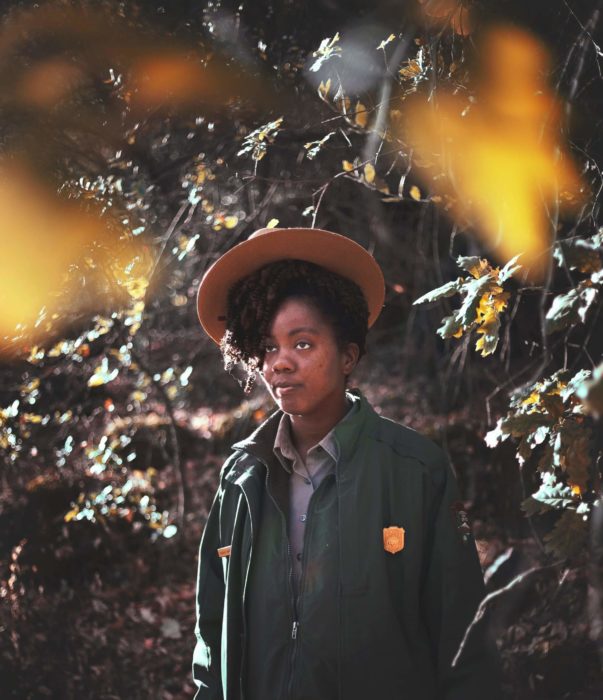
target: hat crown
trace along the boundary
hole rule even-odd
[[[370,253],[352,239],[337,233],[320,229],[302,227],[298,228],[263,228],[252,233],[246,240],[230,249],[211,265],[204,275],[199,288],[197,299],[198,316],[203,327],[216,343],[220,342],[225,330],[227,299],[229,289],[239,280],[266,264],[284,259],[301,259],[321,266],[353,281],[361,288],[369,307],[369,327],[373,324],[380,312],[384,301],[385,293],[383,274],[379,266]]]

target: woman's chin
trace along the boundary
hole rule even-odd
[[[284,412],[290,414],[298,415],[303,413],[303,403],[297,397],[283,396],[275,397],[275,400],[279,408]]]

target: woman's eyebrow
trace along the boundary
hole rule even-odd
[[[289,331],[288,335],[291,336],[297,333],[304,332],[308,332],[317,335],[321,332],[319,330],[313,327],[309,326],[302,326],[293,329]]]
[[[290,330],[288,333],[289,336],[292,336],[298,333],[303,332],[310,333],[315,335],[319,335],[320,331],[314,327],[308,326],[301,326]],[[273,336],[269,334],[265,337],[272,340]]]

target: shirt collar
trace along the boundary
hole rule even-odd
[[[273,451],[286,471],[291,472],[291,463],[301,458],[291,439],[291,422],[288,414],[283,413],[279,422],[274,443]],[[339,446],[334,436],[334,432],[336,427],[345,421],[358,410],[360,402],[346,399],[348,406],[348,411],[340,421],[315,445],[308,450],[314,450],[319,444],[323,449],[336,463],[339,458]]]

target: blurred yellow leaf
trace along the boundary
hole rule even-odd
[[[414,150],[415,157],[425,168],[422,177],[446,202],[459,225],[473,227],[500,260],[506,260],[522,252],[522,263],[529,279],[540,282],[546,269],[551,235],[545,203],[555,201],[565,209],[583,200],[581,181],[574,165],[564,153],[556,130],[559,108],[543,79],[548,67],[548,57],[543,47],[530,35],[520,29],[500,27],[490,30],[485,36],[476,91],[477,99],[468,112],[466,100],[457,96],[439,94],[437,106],[423,98],[408,99],[406,138]],[[576,201],[559,198],[559,191],[573,192]]]
[[[367,183],[373,183],[375,179],[375,174],[376,174],[374,166],[370,163],[367,163],[364,167],[364,177]]]
[[[79,507],[75,507],[64,515],[64,521],[66,522],[70,522],[80,511]]]
[[[415,185],[413,185],[410,189],[409,193],[412,199],[419,201],[421,200],[421,192],[419,188]]]
[[[0,257],[0,296],[2,303],[0,318],[0,335],[18,338],[18,328],[34,333],[36,342],[47,332],[60,326],[62,319],[57,312],[60,296],[68,294],[77,278],[70,270],[86,278],[86,283],[92,292],[98,282],[99,294],[70,295],[71,311],[90,311],[107,303],[103,295],[114,293],[121,282],[144,276],[140,263],[143,256],[140,242],[125,244],[119,236],[126,237],[122,228],[112,228],[111,218],[92,208],[86,212],[76,200],[60,199],[54,191],[47,190],[26,168],[14,161],[0,169],[0,239],[2,250]],[[108,287],[107,280],[116,265],[120,270],[113,278],[115,285]],[[129,291],[135,296],[141,293],[141,282],[137,281]],[[64,353],[64,349],[55,347],[51,352]]]
[[[266,226],[266,228],[275,228],[277,227],[279,223],[279,219],[273,218],[274,219],[270,219]]]
[[[95,370],[93,375],[89,379],[87,383],[89,387],[97,387],[108,383],[114,380],[118,374],[118,369],[109,370],[107,358],[103,358],[101,364]]]
[[[354,165],[350,162],[346,160],[343,160],[342,163],[343,170],[347,172],[350,172],[354,170]]]
[[[22,414],[22,419],[26,422],[37,424],[41,423],[44,417],[38,414],[28,413],[24,413],[26,414]]]
[[[227,229],[231,229],[235,227],[238,223],[238,217],[233,215],[231,216],[226,216],[224,219],[224,225]]]
[[[65,59],[54,58],[34,65],[26,72],[17,87],[17,97],[24,102],[37,107],[53,108],[70,92],[84,81],[85,76],[82,70],[72,62]]]
[[[466,36],[470,34],[473,28],[473,23],[470,13],[470,7],[465,3],[455,0],[419,0],[423,13],[428,21],[440,25],[449,25],[452,30],[461,36]]]

